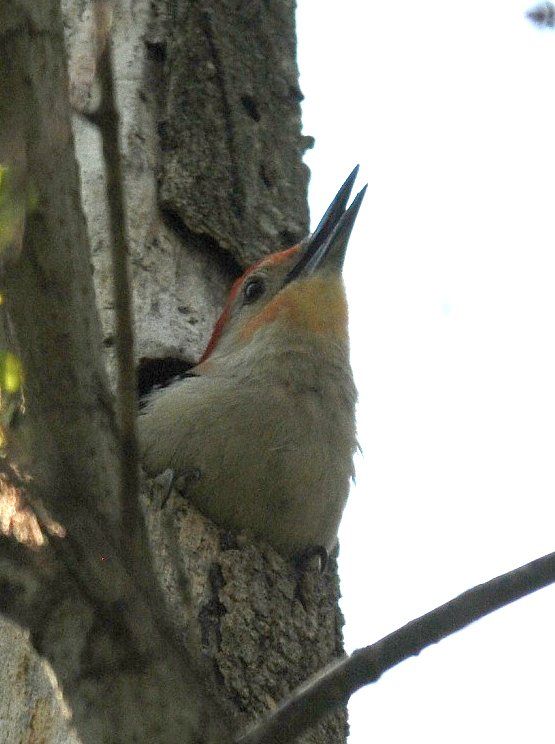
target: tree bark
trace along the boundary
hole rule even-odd
[[[300,134],[300,95],[295,57],[294,2],[127,0],[115,6],[103,29],[95,26],[92,0],[63,0],[71,104],[77,112],[92,112],[98,103],[95,79],[99,48],[108,32],[112,35],[128,219],[129,259],[133,278],[139,382],[146,387],[194,363],[201,356],[230,284],[242,268],[266,253],[293,244],[309,231],[306,201],[307,170],[300,159],[310,140]],[[150,544],[174,636],[208,660],[211,690],[222,703],[233,728],[242,727],[273,707],[299,683],[343,652],[335,559],[322,574],[314,568],[300,571],[270,548],[222,532],[174,492],[162,507],[165,483],[160,479],[145,484],[142,500]],[[0,670],[0,686],[13,740],[32,741],[130,741],[133,729],[124,727],[125,735],[100,724],[107,697],[111,727],[119,715],[137,715],[136,741],[173,741],[170,723],[195,694],[180,682],[170,647],[156,641],[156,662],[140,670],[145,679],[140,689],[117,669],[112,679],[91,677],[85,650],[116,656],[119,649],[110,634],[92,644],[90,631],[95,623],[90,604],[71,597],[67,581],[53,613],[32,628],[33,643],[52,663],[59,681],[52,685],[52,675],[28,645],[26,632],[4,624],[1,637],[12,639],[13,665]],[[92,412],[97,429],[79,415],[74,426],[84,426],[80,436],[98,436],[99,459],[89,456],[73,480],[96,499],[101,492],[107,521],[117,522],[113,423],[98,352],[102,347],[109,380],[114,382],[114,314],[104,172],[98,130],[79,113],[72,119],[88,235],[66,233],[72,247],[71,270],[85,272],[75,285],[86,289],[90,245],[101,336],[95,324],[92,297],[71,294],[67,318],[52,319],[70,330],[76,310],[92,336],[77,339],[84,349],[71,376],[63,365],[56,407],[73,397],[73,376],[86,380],[93,399],[81,405]],[[19,298],[15,311],[26,317],[30,336],[20,339],[30,383],[41,397],[41,370],[32,329],[37,303],[48,314],[48,299],[39,282]],[[44,32],[44,20],[30,6],[28,14],[36,28],[13,26],[23,67],[27,66]],[[304,736],[302,741],[321,744],[346,740],[346,715],[342,710]],[[44,151],[46,177],[68,194],[67,172],[58,152]],[[204,742],[221,740],[202,722],[202,700],[192,705],[190,731]],[[140,709],[147,700],[160,708],[160,732],[145,727]],[[49,435],[74,449],[76,429],[66,429],[66,415]],[[59,38],[42,64],[63,66],[63,50]],[[64,214],[74,214],[76,230],[84,231],[78,205],[60,200]],[[35,110],[36,146],[49,120],[46,110]],[[37,246],[39,224],[32,219],[24,242]],[[46,353],[67,357],[62,338]],[[137,615],[150,618],[148,607],[138,604]],[[48,92],[38,90],[35,97],[48,102]],[[65,673],[59,656],[72,660]],[[50,245],[53,261],[64,255]],[[73,624],[88,628],[72,632]],[[63,141],[71,148],[70,132]],[[166,648],[166,660],[157,654]]]
[[[100,331],[91,274],[89,245],[80,200],[69,108],[62,22],[57,2],[4,3],[0,12],[2,50],[0,75],[6,90],[2,103],[2,131],[14,131],[24,157],[9,164],[36,192],[36,206],[28,214],[21,249],[4,261],[5,299],[17,336],[26,376],[26,394],[29,467],[33,477],[32,494],[40,493],[48,518],[36,511],[51,541],[35,551],[2,540],[0,571],[0,609],[28,629],[34,647],[51,664],[72,714],[72,721],[82,742],[171,741],[220,741],[231,730],[208,687],[208,679],[183,642],[178,644],[166,620],[147,545],[139,561],[126,551],[125,528],[116,488],[118,440],[101,354]],[[133,538],[141,542],[140,524]]]

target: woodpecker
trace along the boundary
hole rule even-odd
[[[356,392],[349,360],[346,296],[341,274],[347,245],[366,187],[347,205],[358,170],[358,165],[346,180],[313,233],[296,246],[268,256],[254,264],[233,284],[227,301],[200,362],[186,377],[150,394],[139,416],[139,437],[144,468],[151,476],[170,468],[176,476],[184,473],[187,497],[208,517],[228,530],[267,541],[288,558],[319,548],[329,552],[336,542],[338,528],[354,472],[353,457],[357,445],[355,421]]]

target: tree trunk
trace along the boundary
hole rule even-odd
[[[127,206],[131,269],[133,278],[139,382],[143,389],[191,366],[201,355],[232,280],[249,264],[269,252],[294,244],[309,231],[306,198],[307,170],[300,160],[311,139],[300,136],[300,94],[295,57],[294,4],[291,0],[249,1],[122,0],[107,18],[106,29],[96,27],[91,0],[63,0],[72,106],[79,112],[92,112],[97,102],[95,71],[104,32],[112,34]],[[164,505],[164,479],[145,483],[143,499],[151,547],[174,629],[182,639],[195,639],[214,672],[212,684],[237,728],[270,710],[301,681],[343,653],[336,562],[332,559],[323,573],[311,568],[299,570],[269,547],[224,533],[173,491]],[[2,645],[0,741],[76,742],[84,739],[71,728],[70,714],[50,671],[30,647],[26,634],[3,620],[0,639]],[[103,338],[104,352],[110,380],[114,380],[114,317],[104,174],[98,130],[78,112],[73,125]],[[346,739],[345,711],[326,720],[303,738],[305,742],[337,744]],[[64,634],[66,618],[60,617],[58,631]],[[68,702],[73,698],[65,688],[62,693]],[[7,720],[7,739],[1,730]]]

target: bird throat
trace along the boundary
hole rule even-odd
[[[342,340],[346,337],[348,314],[344,287],[340,277],[334,275],[295,280],[281,290],[266,306],[245,325],[242,333],[244,340],[251,338],[255,332],[276,322],[285,324],[292,332],[299,331],[315,334],[319,336],[329,336],[331,340]]]

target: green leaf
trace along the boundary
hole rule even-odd
[[[0,393],[6,393],[11,394],[16,393],[21,389],[23,381],[23,368],[20,360],[16,355],[9,351],[2,351],[0,354]]]

